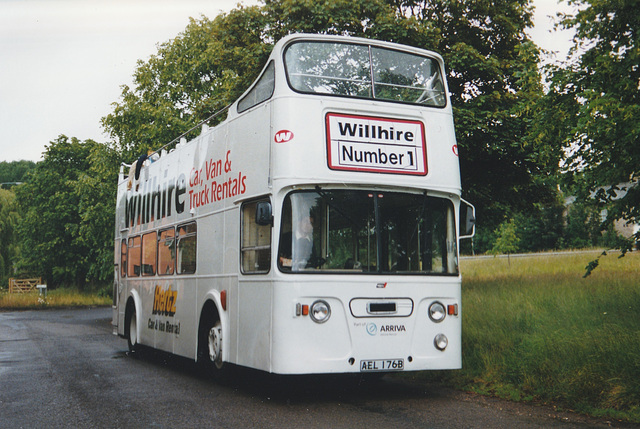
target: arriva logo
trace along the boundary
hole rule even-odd
[[[284,143],[289,141],[293,139],[294,135],[292,131],[286,130],[280,130],[275,134],[274,141],[277,143]]]
[[[366,326],[367,333],[372,336],[375,336],[377,333],[377,329],[378,329],[375,323],[368,323]]]

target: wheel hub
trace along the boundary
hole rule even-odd
[[[209,356],[210,360],[218,365],[222,360],[222,335],[221,326],[217,325],[211,328],[208,334],[208,346]]]

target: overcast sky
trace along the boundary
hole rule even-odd
[[[187,26],[189,18],[204,15],[210,18],[235,7],[239,0],[0,0],[0,161],[40,160],[46,145],[61,134],[85,140],[107,141],[108,137],[101,132],[100,119],[112,111],[111,103],[118,101],[121,93],[120,85],[129,84],[138,59],[145,61],[157,51],[157,45],[173,38]],[[567,34],[549,34],[552,24],[551,18],[564,4],[558,5],[557,0],[533,0],[536,7],[535,28],[529,33],[538,45],[549,50],[560,51],[563,55],[570,46]],[[257,4],[257,0],[244,0],[243,4]]]

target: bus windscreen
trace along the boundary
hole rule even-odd
[[[284,272],[303,272],[308,273],[331,272],[356,273],[419,274],[458,275],[454,211],[450,200],[418,194],[394,192],[351,190],[323,190],[310,192],[293,192],[286,197],[283,208],[279,252],[279,267]]]
[[[357,44],[313,41],[294,43],[288,47],[285,53],[285,62],[289,84],[297,92],[385,100],[439,107],[445,106],[446,100],[443,80],[437,61],[431,58],[410,53],[383,48]]]

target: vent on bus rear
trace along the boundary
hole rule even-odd
[[[381,313],[396,313],[396,302],[370,302],[368,305],[368,311],[370,314]]]
[[[349,304],[352,315],[357,318],[388,317],[409,317],[413,311],[413,301],[409,298],[377,298],[371,297],[369,298],[353,298]]]

